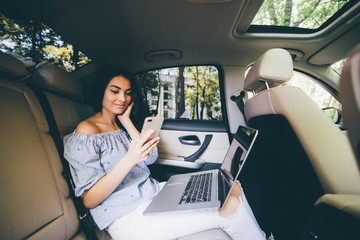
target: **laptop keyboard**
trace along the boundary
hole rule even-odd
[[[184,191],[180,201],[179,204],[197,203],[206,202],[210,201],[211,199],[212,176],[212,173],[203,173],[205,174],[200,174],[191,176],[187,185]]]

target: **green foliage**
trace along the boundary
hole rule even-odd
[[[146,116],[150,116],[150,109],[152,98],[153,97],[159,97],[160,93],[161,82],[159,76],[159,70],[153,70],[155,71],[150,71],[139,74],[135,76],[135,79],[140,91],[141,95],[141,100],[144,106],[146,106]],[[157,115],[158,105],[159,103],[158,98],[157,102],[156,111],[153,115]],[[147,96],[153,96],[151,97],[147,98],[149,97]]]
[[[216,68],[211,66],[195,66],[193,67],[186,67],[184,71],[184,76],[187,82],[185,92],[186,99],[185,100],[185,105],[191,107],[191,119],[204,119],[219,120],[221,119],[220,102],[219,81],[218,76],[218,72]]]
[[[51,29],[44,24],[33,21],[25,21],[9,19],[4,15],[0,13],[0,19],[1,23],[0,28],[0,50],[5,52],[7,51],[18,54],[37,63],[47,59],[56,58],[61,60],[68,71],[73,71],[82,66],[85,65],[91,61],[82,53],[74,49],[73,46],[62,41],[60,37]]]
[[[328,92],[319,84],[312,80],[310,78],[303,74],[294,71],[294,75],[291,80],[284,84],[291,86],[295,86],[303,90],[320,108],[333,107],[340,109],[342,109],[342,107],[340,103]]]
[[[220,102],[219,79],[218,72],[216,68],[212,66],[195,66],[191,67],[171,68],[160,70],[150,71],[136,75],[135,79],[142,95],[142,101],[148,106],[149,112],[152,110],[152,115],[157,115],[161,103],[160,98],[161,93],[160,89],[174,89],[173,93],[167,90],[164,94],[164,101],[170,101],[167,106],[178,108],[178,109],[173,110],[174,118],[179,118],[186,108],[189,113],[185,118],[195,119],[220,120],[222,119]],[[180,86],[178,81],[184,81],[184,89],[183,94]],[[154,111],[154,104],[156,104],[156,108]],[[180,72],[184,76],[179,76]],[[153,101],[155,97],[157,100]]]
[[[267,25],[284,26],[314,29],[318,28],[346,4],[350,0],[265,0],[258,13],[252,23],[254,25]]]

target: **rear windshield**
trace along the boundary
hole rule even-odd
[[[52,29],[42,23],[31,20],[18,20],[9,18],[0,12],[1,27],[0,30],[0,50],[4,52],[9,52],[17,54],[28,60],[38,63],[48,59],[59,59],[65,67],[67,71],[72,72],[91,62],[91,60],[83,53],[77,49],[71,44],[63,41],[59,35],[55,33]]]

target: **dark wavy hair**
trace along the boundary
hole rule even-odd
[[[115,65],[107,65],[100,68],[97,73],[96,77],[92,86],[91,99],[91,105],[94,111],[98,113],[102,111],[102,104],[104,96],[105,90],[109,83],[114,77],[118,76],[122,76],[130,81],[131,86],[132,90],[132,101],[134,104],[130,117],[132,121],[136,128],[140,131],[144,120],[144,116],[141,110],[141,100],[138,100],[139,92],[136,83],[133,79],[133,77],[131,74]],[[116,117],[116,122],[120,129],[125,130],[120,121]]]

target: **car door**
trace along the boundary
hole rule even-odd
[[[165,181],[173,174],[190,172],[216,168],[220,167],[229,146],[230,141],[230,137],[226,120],[226,114],[223,95],[221,74],[219,68],[207,65],[205,66],[182,66],[155,70],[137,74],[135,78],[145,107],[146,115],[153,116],[164,116],[164,122],[160,132],[159,157],[156,163],[150,166],[153,176],[160,181]]]

